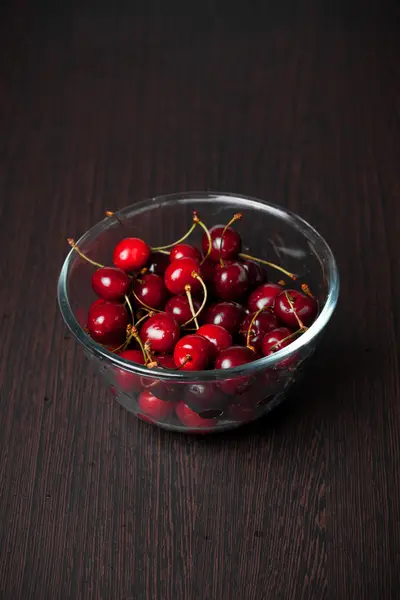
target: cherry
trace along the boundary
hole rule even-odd
[[[293,328],[297,328],[303,324],[306,326],[310,326],[313,322],[316,316],[318,308],[316,300],[294,289],[289,289],[282,292],[276,299],[274,309],[279,319],[286,325]]]
[[[159,252],[152,252],[147,263],[147,271],[154,274],[159,275],[163,277],[166,270],[170,263],[169,255]]]
[[[277,318],[269,312],[260,312],[256,317],[256,313],[249,313],[244,319],[241,325],[239,334],[244,343],[250,345],[260,352],[261,349],[262,341],[265,334],[270,331],[279,327],[279,323]],[[250,335],[248,335],[250,325],[251,327]]]
[[[184,258],[189,258],[198,262],[202,261],[201,260],[201,255],[200,251],[196,248],[192,246],[187,244],[182,243],[175,246],[170,252],[169,258],[171,262]]]
[[[246,269],[248,273],[249,287],[253,287],[258,286],[267,281],[267,275],[265,269],[259,264],[254,261],[250,260],[243,260],[242,263]]]
[[[227,415],[229,419],[241,423],[246,423],[252,421],[256,417],[254,406],[246,404],[240,404],[234,403],[229,406]]]
[[[211,283],[214,279],[215,271],[216,264],[213,262],[208,258],[206,258],[200,267],[200,271],[202,279],[207,283]]]
[[[157,313],[146,320],[140,330],[140,337],[143,342],[149,341],[151,346],[151,351],[166,353],[171,352],[179,338],[180,332],[178,324],[172,315],[167,313]]]
[[[248,272],[242,263],[238,262],[231,262],[230,264],[218,265],[215,270],[214,280],[213,280],[215,292],[218,297],[223,300],[235,300],[240,298],[247,292],[249,285]]]
[[[113,345],[118,344],[123,341],[126,335],[126,328],[128,324],[128,314],[124,306],[119,303],[101,300],[97,300],[90,307],[88,314],[87,328],[92,338],[96,341],[104,345]]]
[[[130,280],[127,274],[120,269],[113,267],[103,267],[94,272],[92,279],[92,287],[95,293],[103,299],[111,301],[116,301],[120,300],[128,293],[130,285]]]
[[[140,410],[147,415],[157,420],[161,421],[166,419],[171,416],[174,410],[175,406],[175,402],[169,402],[161,399],[152,394],[149,390],[143,390],[139,396],[138,401],[138,405]]]
[[[129,393],[134,392],[138,393],[142,388],[141,378],[137,375],[128,371],[118,368],[116,371],[116,379],[118,387],[124,391]],[[140,365],[145,365],[143,354],[140,350],[125,350],[119,353],[119,356],[124,359]]]
[[[263,308],[273,308],[276,297],[282,292],[282,288],[279,285],[271,283],[267,283],[260,286],[253,291],[250,295],[248,299],[248,306],[251,312],[255,312]]]
[[[188,407],[205,418],[212,418],[221,415],[227,405],[228,399],[214,383],[204,384],[206,383],[195,383],[185,387],[185,402]]]
[[[178,418],[182,424],[189,428],[199,429],[203,428],[212,429],[217,422],[215,418],[206,418],[202,417],[197,413],[191,409],[188,405],[181,401],[176,407],[175,411]]]
[[[177,385],[166,380],[150,377],[142,377],[142,387],[150,391],[160,399],[166,401],[173,401],[180,398],[177,389]],[[171,370],[176,370],[176,366],[172,355],[166,354],[157,355],[156,360],[159,366]]]
[[[190,285],[193,294],[201,290],[201,284],[199,280],[192,276],[192,272],[200,273],[200,268],[199,263],[189,258],[182,258],[171,263],[166,270],[164,277],[165,285],[172,294],[185,294],[185,285]]]
[[[216,369],[229,369],[249,363],[260,357],[257,354],[248,348],[243,346],[231,346],[221,352],[216,361],[215,366]],[[248,388],[249,382],[249,377],[245,376],[239,376],[219,382],[220,389],[225,393],[231,395],[239,394],[243,392]]]
[[[244,309],[240,304],[233,302],[221,302],[210,306],[206,311],[203,318],[203,322],[206,324],[211,324],[220,325],[230,333],[235,334],[237,333],[245,313]]]
[[[113,255],[113,262],[115,266],[127,272],[135,271],[145,266],[150,256],[150,247],[142,240],[138,238],[125,238],[116,245]]]
[[[292,340],[287,340],[282,343],[282,339],[283,340],[292,334],[292,332],[289,328],[285,327],[281,327],[267,333],[264,337],[262,341],[262,352],[264,356],[268,356],[274,353],[290,344]]]
[[[172,296],[167,302],[165,306],[165,312],[172,314],[176,320],[179,325],[185,323],[191,319],[192,315],[189,304],[188,299],[186,295],[178,295],[176,296]],[[192,299],[195,310],[197,312],[201,305],[200,301],[195,298]]]
[[[214,351],[214,348],[210,341],[204,337],[196,334],[191,334],[181,338],[177,343],[174,350],[174,359],[176,366],[184,370],[191,371],[202,370],[206,369],[212,359]]]
[[[134,294],[139,305],[141,304],[151,308],[157,309],[164,305],[166,299],[167,293],[163,278],[156,274],[148,273],[145,274],[135,281],[133,288]]]
[[[209,256],[212,261],[217,262],[222,258],[224,260],[235,259],[241,250],[241,237],[235,230],[230,227],[226,227],[223,225],[215,225],[209,230],[212,246]],[[203,234],[202,243],[203,252],[207,254],[209,243],[206,234]],[[221,243],[222,235],[223,233],[222,248],[221,250]]]
[[[197,335],[201,335],[210,341],[214,347],[214,355],[215,357],[223,350],[231,346],[232,344],[232,337],[230,333],[225,329],[219,325],[211,324],[205,324],[200,327],[197,331]]]

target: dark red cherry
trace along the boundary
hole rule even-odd
[[[295,312],[305,326],[310,326],[313,322],[317,314],[318,306],[316,300],[294,289],[289,289],[283,292],[276,298],[274,309],[277,316],[284,324],[295,329],[300,327],[295,315]],[[288,299],[286,293],[289,295],[294,307],[294,312],[291,307]]]
[[[166,270],[170,263],[169,256],[168,254],[164,254],[160,252],[152,252],[147,263],[147,269],[149,273],[152,273],[163,277]]]
[[[228,401],[227,397],[220,390],[215,383],[202,383],[198,382],[185,386],[185,395],[184,400],[186,405],[201,416],[207,418],[211,418],[221,416],[227,405]]]
[[[237,231],[229,227],[224,232],[222,244],[222,252],[221,249],[221,238],[225,228],[225,225],[214,225],[209,231],[212,243],[212,248],[209,256],[212,261],[218,262],[222,256],[222,260],[235,259],[241,250],[241,238]],[[202,239],[202,248],[205,255],[207,253],[209,244],[207,236],[204,232]]]
[[[258,263],[254,261],[250,260],[243,260],[242,263],[246,269],[248,273],[249,287],[252,288],[260,285],[267,281],[267,274],[265,269]]]
[[[291,335],[292,331],[286,327],[281,327],[267,333],[264,337],[262,341],[262,352],[265,357],[271,354],[280,350],[290,344],[293,339],[288,340],[282,343],[281,342],[286,338]]]
[[[227,301],[232,300],[236,300],[244,296],[249,286],[248,272],[241,262],[232,262],[224,266],[218,265],[215,270],[214,281],[213,280],[215,294],[221,299]]]
[[[179,385],[172,382],[155,377],[145,377],[141,376],[142,387],[148,390],[160,399],[166,401],[173,401],[180,400],[183,393],[180,388]],[[176,366],[172,355],[166,354],[160,354],[155,357],[157,362],[161,368],[163,367],[169,370],[176,370]],[[149,373],[151,373],[151,369],[149,369]]]
[[[145,274],[135,281],[133,288],[138,299],[146,305],[155,309],[161,308],[164,304],[166,299],[167,293],[163,278],[161,276],[151,273]],[[140,307],[140,302],[137,303]]]
[[[216,361],[215,366],[216,369],[229,369],[249,363],[259,358],[259,355],[248,348],[243,346],[232,346],[221,352]],[[231,395],[242,394],[248,387],[251,379],[247,376],[238,376],[218,382],[220,389],[225,393]]]
[[[201,264],[200,269],[200,273],[202,278],[206,283],[210,283],[213,281],[215,272],[216,263],[215,263],[208,258]]]
[[[120,303],[105,301],[97,301],[92,304],[89,310],[87,323],[87,327],[92,338],[96,341],[107,346],[121,343],[126,338],[126,328],[129,321],[127,312],[124,306]]]
[[[176,407],[175,411],[178,418],[184,426],[195,431],[197,429],[213,429],[217,421],[217,418],[206,418],[202,417],[183,402],[180,402]]]
[[[191,287],[192,295],[201,290],[201,286],[200,281],[192,276],[193,271],[200,275],[200,268],[199,263],[189,258],[182,258],[171,263],[166,270],[164,277],[165,285],[172,294],[185,294],[185,286],[189,284]]]
[[[214,347],[214,358],[223,350],[231,346],[232,344],[232,337],[230,333],[225,329],[219,325],[211,324],[204,324],[197,330],[197,334],[202,336],[209,340]]]
[[[92,287],[95,293],[103,299],[111,301],[116,301],[120,300],[128,293],[130,285],[130,280],[127,274],[120,269],[113,267],[103,267],[95,271],[92,277]]]
[[[211,361],[214,353],[214,347],[207,339],[199,335],[191,334],[180,339],[177,343],[174,350],[174,359],[176,366],[181,368],[181,370],[192,371],[203,370],[207,368]]]
[[[247,336],[250,325],[251,325],[251,330],[249,340],[249,344],[259,351],[261,351],[262,340],[265,334],[270,331],[279,327],[278,319],[274,315],[269,312],[261,312],[256,317],[252,325],[251,324],[256,313],[247,314],[240,327],[240,337],[244,344],[247,344]]]
[[[245,313],[244,308],[239,304],[235,302],[222,302],[209,306],[206,310],[202,319],[203,323],[208,324],[213,324],[221,326],[233,335],[238,332]]]
[[[167,302],[165,306],[165,312],[172,314],[180,326],[192,318],[192,314],[190,308],[187,296],[185,295],[179,295],[175,296],[172,296]],[[195,311],[199,309],[201,304],[199,300],[195,298],[192,298],[193,303]]]
[[[188,258],[200,262],[201,260],[201,254],[199,250],[191,245],[182,243],[175,246],[172,249],[169,256],[170,262],[184,258]]]
[[[138,400],[138,404],[140,411],[147,415],[156,420],[161,421],[165,420],[173,414],[175,407],[175,403],[163,400],[157,397],[152,393],[148,390],[143,390],[139,396]]]
[[[173,316],[167,313],[157,313],[145,321],[140,330],[140,337],[143,343],[149,340],[152,352],[168,353],[172,351],[179,338],[180,334],[179,326]]]
[[[131,393],[134,392],[138,393],[142,388],[141,377],[135,374],[117,367],[115,376],[118,387],[125,392]],[[119,356],[124,359],[140,365],[144,365],[143,353],[138,350],[125,350],[119,353]]]
[[[113,262],[115,266],[127,272],[135,271],[145,266],[150,256],[150,247],[142,240],[138,238],[125,238],[116,245],[113,255]]]
[[[275,300],[278,295],[282,292],[282,288],[279,285],[271,283],[267,283],[260,286],[253,291],[250,295],[248,299],[248,306],[251,312],[255,312],[263,308],[274,307]]]

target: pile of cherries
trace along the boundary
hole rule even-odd
[[[97,267],[92,277],[92,288],[99,297],[89,308],[85,330],[95,341],[126,360],[152,369],[191,371],[210,369],[231,369],[272,354],[290,344],[312,324],[318,314],[318,304],[306,284],[301,285],[302,291],[287,288],[284,280],[274,283],[268,282],[266,266],[280,271],[294,281],[297,277],[278,265],[242,253],[242,239],[232,225],[243,216],[237,213],[227,225],[215,225],[208,230],[195,211],[190,229],[180,240],[166,246],[151,248],[142,238],[126,237],[118,242],[113,252],[113,266],[103,266],[84,255],[72,239],[67,240],[80,256]],[[118,368],[116,376],[118,387],[124,391],[138,393],[139,416],[151,422],[164,422],[173,417],[190,429],[212,429],[222,414],[243,419],[247,409],[238,399],[244,378],[227,378],[218,383],[184,385],[184,398],[177,402],[167,380],[140,376]],[[197,226],[203,229],[201,249],[184,242]],[[292,356],[279,362],[277,368],[289,368],[294,361]]]

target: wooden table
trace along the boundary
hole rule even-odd
[[[0,596],[1,600],[201,600],[400,599],[400,399],[399,395],[400,289],[400,44],[398,10],[390,3],[292,1],[277,9],[274,2],[221,3],[207,2],[64,2],[5,1],[1,9],[0,161],[1,329],[0,358]],[[341,269],[342,291],[338,309],[302,386],[270,418],[238,432],[207,439],[173,435],[141,423],[110,399],[61,321],[56,301],[56,280],[67,249],[66,236],[79,236],[108,210],[152,195],[190,189],[216,189],[258,196],[294,210],[313,223],[331,244]]]

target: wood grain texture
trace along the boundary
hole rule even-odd
[[[0,359],[0,600],[279,600],[400,598],[400,397],[399,393],[400,219],[400,56],[399,11],[394,3],[291,1],[277,8],[276,3],[180,2],[67,2],[9,0],[0,7],[0,310],[1,330]],[[102,216],[102,212],[154,194],[191,189],[216,189],[260,196],[292,209],[311,221],[331,243],[341,270],[342,294],[337,313],[306,376],[287,403],[267,419],[238,432],[205,440],[170,434],[138,422],[109,398],[64,327],[56,305],[56,281],[65,253],[67,235],[78,236]]]

